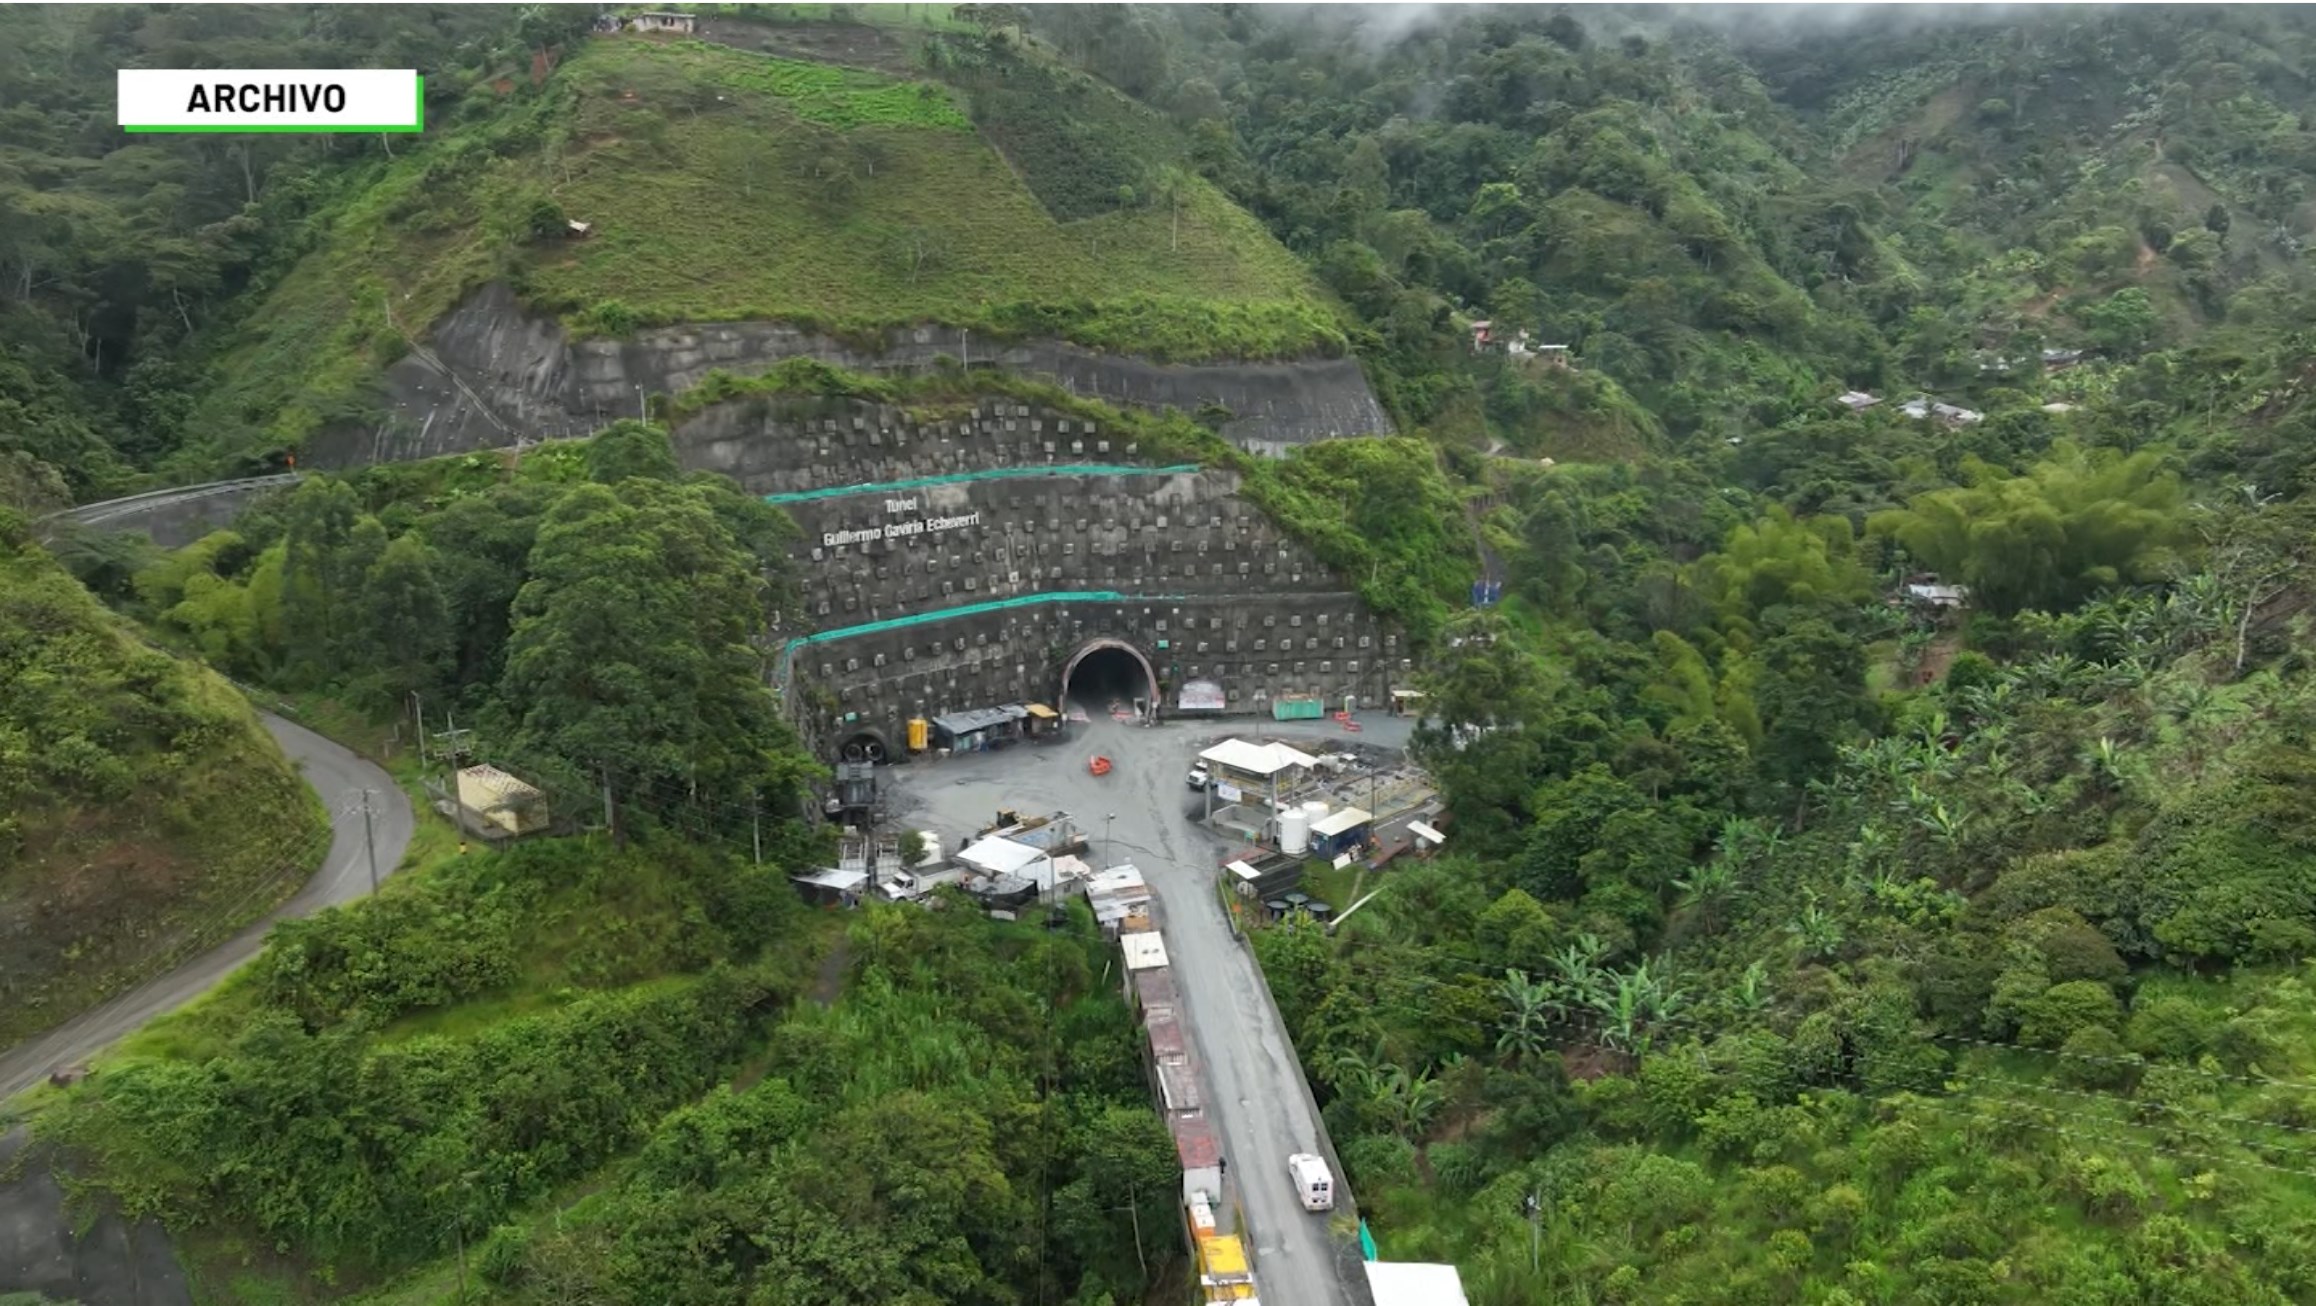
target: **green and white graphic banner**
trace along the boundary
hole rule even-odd
[[[120,126],[127,132],[242,133],[420,132],[423,127],[423,78],[414,70],[301,70],[121,69],[117,73]]]

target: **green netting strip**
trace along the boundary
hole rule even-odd
[[[1127,595],[1114,591],[1064,591],[1025,595],[906,615],[849,627],[833,629],[793,638],[783,647],[775,684],[783,688],[788,682],[795,653],[803,645],[831,641],[996,611],[1053,603],[1080,602],[1170,602],[1182,600],[1180,595]]]
[[[1112,475],[1136,476],[1185,474],[1199,471],[1199,464],[1184,464],[1161,467],[1091,464],[1072,464],[1040,467],[1009,467],[924,477],[889,482],[825,488],[765,495],[766,503],[781,504],[859,495],[879,494],[951,484],[1016,478]]]

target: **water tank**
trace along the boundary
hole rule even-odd
[[[1302,805],[1302,811],[1314,825],[1331,811],[1328,803],[1321,800],[1306,800]]]
[[[1280,850],[1289,855],[1303,855],[1309,850],[1310,815],[1302,809],[1290,809],[1281,813],[1279,820]]]

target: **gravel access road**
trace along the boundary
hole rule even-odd
[[[1351,1306],[1369,1299],[1365,1286],[1341,1283],[1323,1215],[1304,1212],[1290,1187],[1286,1158],[1315,1148],[1319,1127],[1299,1063],[1251,954],[1232,934],[1214,888],[1219,858],[1230,846],[1194,822],[1204,800],[1187,786],[1186,774],[1197,752],[1218,736],[1257,736],[1258,722],[1202,721],[1139,727],[1098,717],[1060,744],[1017,744],[997,752],[913,763],[882,772],[891,818],[905,828],[936,829],[950,851],[1003,808],[1030,814],[1067,810],[1089,842],[1086,860],[1097,867],[1129,862],[1141,868],[1159,899],[1165,944],[1193,1035],[1210,1111],[1220,1125],[1229,1185],[1242,1205],[1261,1299],[1269,1306]],[[1262,737],[1404,746],[1409,721],[1378,717],[1350,736],[1332,723],[1258,723]],[[1086,763],[1096,754],[1112,757],[1116,767],[1108,777],[1090,776]]]
[[[361,802],[363,789],[374,792],[371,821],[380,878],[392,873],[401,860],[415,830],[414,811],[400,786],[383,770],[349,750],[305,728],[275,716],[260,713],[265,725],[332,814],[332,840],[320,869],[286,904],[237,932],[206,953],[41,1035],[0,1052],[0,1103],[35,1084],[55,1070],[80,1064],[152,1019],[180,1007],[209,990],[259,951],[268,931],[279,921],[303,917],[369,894],[371,885]]]

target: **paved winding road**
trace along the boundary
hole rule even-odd
[[[367,788],[376,794],[372,824],[380,876],[389,875],[399,863],[414,831],[414,811],[400,787],[382,769],[318,734],[270,714],[260,714],[266,726],[331,812],[333,839],[320,871],[284,905],[238,932],[207,953],[23,1044],[0,1052],[0,1101],[5,1101],[60,1067],[82,1062],[155,1017],[177,1009],[212,988],[259,951],[268,931],[280,920],[299,918],[368,894],[370,885],[360,793]]]

